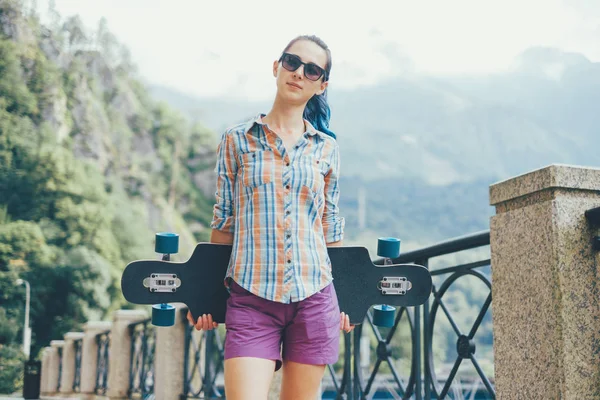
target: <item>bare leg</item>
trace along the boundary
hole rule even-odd
[[[311,365],[298,363],[290,361],[284,361],[283,367],[282,385],[280,397],[281,400],[313,400],[320,398],[319,393],[320,384],[325,371],[325,365]]]
[[[226,359],[224,365],[225,389],[225,393],[228,400],[252,399],[261,400],[266,400],[268,396],[269,390],[275,367],[275,361],[265,359],[249,357],[241,357]]]

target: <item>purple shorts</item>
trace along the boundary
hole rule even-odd
[[[227,302],[226,324],[226,334],[224,348],[224,358],[245,357],[253,357],[276,360],[275,371],[282,367],[282,360],[288,360],[304,364],[323,365],[335,363],[339,357],[340,327],[340,313],[337,297],[333,283],[303,301],[286,304],[270,301],[259,297],[242,288],[235,281],[230,281],[230,296]]]

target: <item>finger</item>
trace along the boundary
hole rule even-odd
[[[346,322],[345,324],[348,331],[349,333],[350,329],[350,320],[348,315],[346,315]]]
[[[197,324],[196,323],[198,331],[199,330],[203,330],[204,328],[204,324],[203,319],[204,315],[201,315],[198,317]]]
[[[190,312],[189,311],[188,320],[191,325],[197,329],[197,322],[198,321],[194,320],[193,314]]]
[[[203,314],[202,319],[202,325],[204,330],[208,330],[209,329],[208,320],[208,316],[205,314]]]
[[[344,322],[344,314],[345,313],[341,312],[340,317],[340,330],[343,330]]]
[[[209,315],[208,313],[207,318],[208,329],[213,329],[214,327],[214,322],[210,313]]]

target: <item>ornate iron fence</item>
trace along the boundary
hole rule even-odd
[[[142,321],[133,323],[129,325],[129,332],[131,339],[131,351],[129,385],[129,399],[138,393],[143,399],[154,392],[154,362],[156,339],[156,330],[151,324],[151,318]]]
[[[105,395],[108,388],[108,382],[109,359],[110,355],[109,352],[111,336],[110,330],[109,330],[96,335],[97,349],[97,364],[96,377],[95,394]]]
[[[187,324],[185,331],[185,349],[184,372],[184,398],[205,399],[224,398],[223,377],[223,346],[224,332],[222,328],[201,333],[195,331],[194,326]]]
[[[413,360],[420,376],[420,356],[422,350],[424,371],[422,386],[419,379],[416,380],[415,397],[428,399],[466,398],[467,395],[475,399],[495,399],[495,391],[493,385],[493,371],[486,374],[475,355],[478,344],[477,333],[485,319],[487,327],[491,327],[491,306],[492,302],[491,283],[491,268],[488,249],[483,260],[480,253],[470,257],[463,252],[489,246],[490,235],[489,230],[446,241],[417,251],[405,253],[393,261],[397,263],[415,262],[429,268],[434,281],[434,285],[430,301],[415,310],[416,315],[422,308],[423,316],[423,346],[416,346],[419,350]],[[440,368],[436,369],[434,350],[435,329],[436,323],[442,324],[441,315],[446,317],[447,322],[456,336],[452,353],[452,366],[447,376]],[[468,292],[468,309],[460,308],[453,312],[443,298],[450,295],[452,285],[463,286],[459,289],[472,288],[479,282],[480,290]],[[464,381],[457,381],[457,374],[463,361],[469,359],[475,370],[475,374],[470,374]],[[479,341],[486,353],[489,369],[493,369],[493,354],[491,341],[486,343],[491,337],[491,328],[489,335]],[[441,260],[449,256],[456,258],[466,258],[470,261],[453,265],[453,261]],[[478,301],[483,303],[477,312],[472,312]],[[462,319],[463,330],[455,318],[459,315]],[[439,341],[449,340],[448,336],[436,337]],[[433,264],[441,264],[442,268],[432,268]],[[465,284],[468,277],[470,285]],[[451,392],[454,396],[448,397]],[[413,340],[419,338],[415,335]],[[484,386],[479,386],[480,381]]]
[[[83,339],[78,339],[74,341],[75,361],[74,375],[73,386],[73,392],[80,392],[81,373],[81,369],[82,347]]]
[[[344,352],[339,362],[328,367],[322,386],[323,398],[348,399],[362,399],[385,398],[425,400],[438,399],[495,399],[491,334],[491,270],[488,250],[480,249],[490,244],[489,230],[443,242],[420,250],[408,252],[393,260],[394,263],[417,263],[430,269],[434,282],[432,295],[427,303],[420,307],[399,308],[393,328],[379,328],[373,324],[372,316],[369,312],[364,323],[356,327],[353,334],[343,336]],[[223,379],[223,348],[224,328],[202,333],[187,325],[185,333],[184,392],[180,398],[208,399],[224,398]],[[482,365],[475,351],[482,351],[488,365]],[[465,360],[469,361],[475,372],[465,374]],[[488,329],[487,336],[477,335],[483,325]],[[472,290],[474,282],[480,285],[480,290]],[[483,303],[472,316],[478,301]],[[384,260],[375,260],[375,264],[382,264]],[[459,380],[459,370],[464,375]],[[464,296],[456,297],[456,292]]]
[[[58,372],[58,381],[57,385],[56,392],[60,392],[62,376],[62,361],[63,349],[62,347],[57,347],[59,363]]]

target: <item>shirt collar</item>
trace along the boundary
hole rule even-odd
[[[259,113],[247,122],[244,129],[244,132],[248,132],[255,124],[260,125],[267,125],[261,120],[266,114]],[[305,124],[306,128],[306,133],[310,136],[318,135],[322,138],[325,134],[317,130],[313,126],[308,120],[304,119]]]

